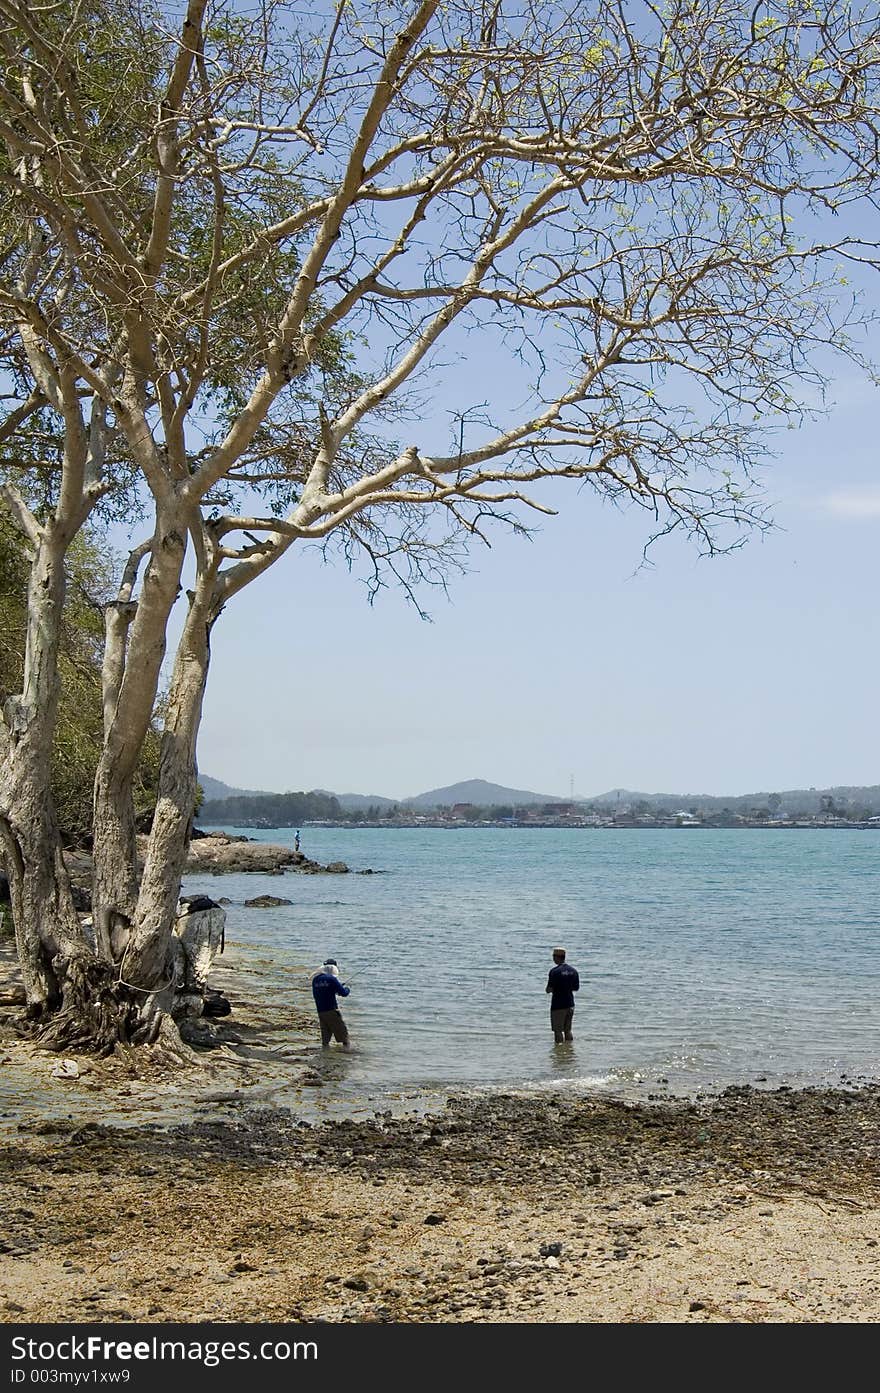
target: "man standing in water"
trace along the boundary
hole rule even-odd
[[[566,952],[564,948],[556,947],[552,954],[554,965],[550,970],[545,993],[551,994],[551,1024],[556,1044],[573,1040],[572,1027],[574,1008],[574,998],[573,993],[579,990],[579,974],[571,965],[566,963]]]
[[[332,1038],[338,1040],[347,1053],[351,1048],[347,1027],[336,1003],[336,996],[347,997],[351,989],[339,980],[338,967],[335,958],[327,958],[319,970],[312,978],[312,988],[321,1030],[322,1048],[328,1049]]]

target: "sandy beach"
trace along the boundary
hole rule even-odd
[[[452,1098],[439,1116],[308,1125],[286,1110],[254,1107],[232,1120],[147,1128],[116,1128],[93,1122],[23,1120],[0,1154],[0,1208],[3,1214],[0,1320],[8,1322],[230,1321],[373,1322],[865,1322],[880,1315],[880,1088],[853,1091],[729,1091],[712,1100],[634,1105],[619,1101],[487,1096]]]
[[[880,1311],[880,1220],[877,1149],[880,1092],[873,1088],[854,1094],[823,1092],[780,1095],[729,1093],[707,1105],[632,1106],[620,1103],[456,1099],[438,1118],[309,1127],[278,1110],[252,1110],[236,1123],[201,1124],[160,1131],[27,1123],[3,1153],[0,1180],[4,1221],[1,1316],[6,1322],[74,1321],[737,1322],[874,1321]]]

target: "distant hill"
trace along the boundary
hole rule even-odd
[[[462,803],[468,803],[480,806],[505,805],[515,804],[520,806],[566,801],[557,796],[508,788],[479,779],[474,779],[429,791],[401,801],[401,807],[425,810]]]
[[[742,795],[717,795],[701,793],[647,793],[617,787],[596,796],[575,795],[572,801],[606,809],[616,810],[641,804],[648,810],[664,809],[669,812],[693,808],[706,813],[743,812],[770,807],[774,813],[791,815],[850,810],[857,810],[880,814],[880,785],[866,786],[839,785],[834,787],[754,792]],[[568,801],[560,796],[508,788],[478,778],[431,790],[400,801],[383,795],[336,794],[324,789],[312,790],[308,796],[317,800],[334,800],[342,813],[363,813],[372,807],[384,812],[397,805],[402,811],[424,812],[466,802],[481,807],[549,804]],[[205,793],[205,817],[218,816],[221,810],[216,805],[229,799],[278,799],[281,795],[235,788],[204,774],[199,774],[199,781]],[[296,811],[289,812],[294,821],[308,819],[303,805]],[[250,816],[257,817],[270,810],[251,807]],[[272,815],[279,816],[277,802],[272,805]]]
[[[625,804],[631,806],[642,803],[651,809],[662,808],[671,810],[695,808],[703,812],[720,812],[726,808],[734,812],[766,807],[772,797],[776,811],[783,814],[813,814],[830,810],[828,799],[836,807],[843,809],[856,807],[873,812],[880,811],[880,786],[849,786],[841,785],[825,788],[759,791],[742,795],[713,795],[702,793],[646,793],[620,788],[582,800],[597,806],[612,807]]]
[[[349,793],[345,794],[335,794],[327,790],[319,789],[313,791],[328,796],[335,797],[342,808],[347,811],[367,810],[371,807],[377,807],[381,809],[385,809],[396,805],[398,801],[382,795],[365,795]]]
[[[206,801],[222,800],[229,797],[248,796],[263,796],[262,791],[243,789],[231,786],[206,774],[199,773],[198,782],[204,793]]]

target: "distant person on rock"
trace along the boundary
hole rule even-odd
[[[560,947],[553,949],[552,957],[554,965],[549,972],[546,993],[551,995],[551,1026],[556,1044],[573,1041],[572,1026],[574,1010],[574,993],[579,990],[579,976],[577,970],[566,962],[566,950]]]
[[[298,854],[300,851],[300,832],[298,829],[295,834],[294,850]]]
[[[339,981],[338,966],[335,958],[327,958],[321,968],[312,976],[311,983],[321,1030],[322,1048],[327,1049],[333,1037],[342,1044],[343,1050],[350,1051],[351,1047],[347,1028],[336,1002],[337,996],[346,997],[350,994],[350,988]]]

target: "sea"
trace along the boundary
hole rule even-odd
[[[228,943],[246,969],[248,993],[272,1003],[276,1014],[313,1011],[309,978],[326,956],[335,957],[351,995],[341,1003],[355,1049],[320,1052],[316,1019],[314,1059],[324,1106],[422,1101],[464,1089],[560,1091],[634,1097],[693,1096],[747,1083],[757,1087],[850,1086],[880,1079],[880,831],[847,829],[397,829],[302,827],[302,852],[322,864],[344,860],[351,874],[188,876],[183,892],[226,897]],[[554,1046],[545,989],[553,948],[559,944],[580,974],[572,1044]],[[293,844],[294,829],[223,829],[275,844]],[[243,902],[263,893],[290,899],[290,904],[259,910]]]

